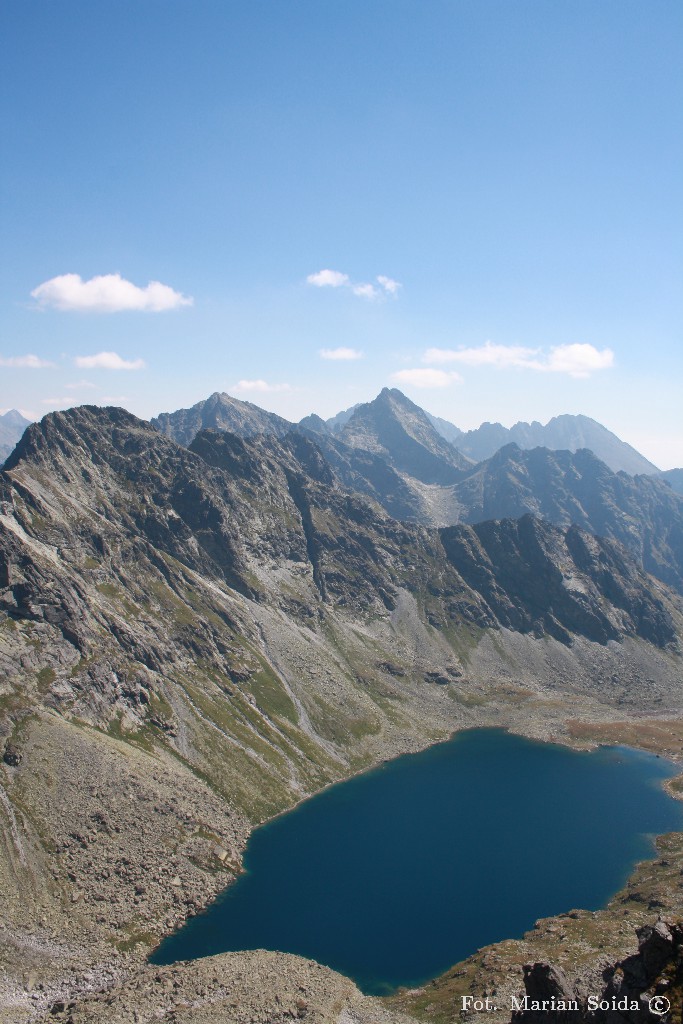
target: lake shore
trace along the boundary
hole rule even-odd
[[[212,994],[201,964],[169,968],[147,968],[145,958],[160,936],[172,932],[187,915],[203,909],[234,875],[250,831],[249,823],[229,810],[181,765],[156,754],[154,777],[150,777],[150,757],[125,740],[114,740],[49,715],[27,726],[23,770],[32,772],[24,792],[30,814],[17,823],[21,834],[41,817],[61,848],[30,863],[32,874],[60,887],[61,898],[35,896],[34,883],[21,882],[22,866],[2,884],[16,911],[12,938],[0,930],[3,964],[0,1022],[59,1020],[50,1010],[59,1003],[93,1006],[102,1002],[102,1020],[116,1020],[113,1007],[133,990],[141,1006],[169,1012],[178,993],[187,992],[187,1002],[209,1003]],[[507,635],[503,658],[493,642],[480,643],[458,688],[433,687],[416,704],[415,728],[409,733],[394,729],[364,739],[369,765],[425,747],[460,729],[487,726],[503,727],[522,735],[583,748],[602,742],[630,744],[681,760],[683,716],[676,704],[678,667],[665,656],[630,645],[596,650],[595,645],[577,644],[573,651],[555,650],[559,645]],[[201,841],[228,849],[236,861],[227,868],[213,859],[208,872],[172,852],[185,820],[201,818],[211,822],[213,838]],[[236,953],[216,966],[221,977],[247,1008],[267,1005],[257,1000],[257,985],[248,986],[255,969]],[[117,904],[122,917],[130,899],[136,900],[138,916],[147,915],[146,931],[118,933],[118,947],[106,938],[95,917]],[[330,1014],[341,985],[349,1000],[367,1005],[350,981],[307,967],[316,979],[329,978],[329,1002],[321,994],[320,1013]],[[647,716],[633,712],[643,701],[643,663],[658,679],[670,713],[664,715],[656,701],[649,702]],[[130,848],[128,877],[107,872],[107,849],[134,836],[142,845]],[[89,820],[99,813],[109,822],[110,837],[99,824],[94,842],[68,839],[79,828],[70,821]],[[39,777],[50,773],[61,780],[57,799],[35,801]],[[129,805],[111,792],[112,757],[126,768],[122,788],[133,795]],[[634,936],[614,935],[599,956],[618,955]],[[290,971],[295,978],[299,957],[279,959],[285,988]],[[610,681],[620,675],[619,694],[629,690],[629,701],[619,700]],[[653,915],[647,902],[635,904],[646,924]],[[73,852],[73,880],[68,877],[64,860]],[[23,913],[10,894],[22,892]],[[170,856],[159,858],[163,843],[170,843]],[[80,755],[66,758],[78,739]],[[234,1006],[224,1020],[240,1020]],[[136,881],[137,863],[149,864]],[[340,773],[342,778],[364,769],[360,766]],[[163,986],[173,977],[170,993]],[[519,981],[519,963],[512,975]],[[147,890],[135,896],[135,886]]]

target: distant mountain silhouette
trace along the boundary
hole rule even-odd
[[[26,428],[31,422],[16,409],[12,409],[3,415],[0,415],[0,467],[2,465],[20,439]]]
[[[683,468],[677,468],[662,472],[661,479],[664,479],[676,493],[683,495]]]
[[[539,447],[574,452],[585,448],[589,449],[615,472],[623,471],[633,475],[641,473],[659,473],[658,468],[633,448],[595,420],[583,415],[564,415],[553,417],[545,426],[536,420],[530,423],[519,422],[509,429],[498,423],[486,422],[476,429],[464,432],[441,418],[429,416],[438,431],[462,452],[477,462],[488,458],[501,448],[510,443],[514,443],[524,450]]]

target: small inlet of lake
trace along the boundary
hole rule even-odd
[[[579,752],[558,745],[536,742],[495,729],[464,731],[420,753],[405,756],[332,787],[255,831],[245,852],[245,872],[202,914],[190,920],[154,952],[150,962],[162,964],[235,950],[262,948],[295,953],[321,962],[352,978],[366,994],[386,994],[401,986],[418,986],[491,942],[521,936],[538,918],[578,908],[597,910],[623,885],[636,862],[652,856],[654,835],[683,829],[683,806],[666,794],[661,783],[679,771],[670,761],[622,747]]]

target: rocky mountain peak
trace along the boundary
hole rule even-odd
[[[80,453],[85,461],[99,462],[103,453],[114,445],[117,430],[133,434],[141,429],[145,432],[150,432],[149,424],[140,420],[123,408],[91,406],[86,405],[47,414],[38,422],[30,424],[4,466],[5,471],[13,470],[23,463],[54,465],[65,459],[73,460]]]
[[[3,462],[9,455],[16,444],[31,421],[27,419],[17,409],[12,409],[0,416],[0,468]]]
[[[0,425],[5,428],[14,428],[23,431],[29,425],[31,421],[25,417],[16,409],[10,409],[4,414],[0,416]]]
[[[394,468],[426,483],[453,483],[469,463],[458,451],[439,434],[423,410],[412,402],[397,389],[384,388],[372,402],[359,405],[338,435],[345,444],[379,454]]]
[[[264,410],[250,402],[240,400],[224,392],[214,392],[209,398],[200,402],[188,409],[183,409],[170,413],[162,413],[151,420],[152,426],[162,433],[185,446],[189,446],[200,430],[206,429],[227,430],[245,437],[250,437],[262,433],[283,436],[293,428],[293,424],[282,417]]]

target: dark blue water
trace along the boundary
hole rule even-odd
[[[652,855],[652,836],[683,828],[683,807],[665,794],[660,783],[677,772],[668,761],[625,748],[601,748],[587,754],[490,729],[468,731],[416,755],[408,755],[331,788],[254,832],[245,855],[246,872],[203,914],[191,920],[152,955],[152,962],[162,964],[233,950],[261,948],[297,953],[328,965],[354,979],[364,992],[381,995],[401,985],[419,985],[490,942],[521,935],[536,919],[574,908],[599,909],[625,881],[635,862]]]

